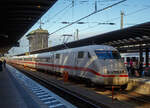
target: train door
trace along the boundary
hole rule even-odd
[[[85,72],[87,66],[88,60],[88,55],[87,57],[88,53],[89,52],[79,51],[77,55],[76,62],[77,69],[76,72],[76,76],[83,77],[85,77],[86,73]]]
[[[32,59],[33,65],[32,63],[33,66],[31,67],[36,68],[35,62],[35,58],[32,57]]]
[[[53,71],[53,55],[50,55],[48,59],[47,57],[47,61],[49,65],[50,64],[47,68],[47,70],[49,70]]]
[[[59,54],[54,54],[53,58],[54,56],[54,63],[53,67],[55,68],[53,68],[55,72],[56,71],[58,70],[58,66],[57,68],[59,61]]]
[[[48,66],[48,70],[52,71],[56,71],[54,69],[54,55],[52,55],[54,54],[50,55],[48,63],[51,65]]]
[[[62,74],[64,72],[69,70],[66,70],[65,66],[68,66],[68,53],[61,53],[60,58],[59,64],[60,64],[59,72]]]
[[[67,61],[67,65],[71,67],[71,68],[66,71],[68,71],[70,75],[75,76],[76,76],[76,67],[75,69],[76,65],[76,56],[75,58],[76,52],[73,52],[69,53],[69,54],[67,58],[69,58],[65,61]]]

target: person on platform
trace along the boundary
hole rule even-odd
[[[129,63],[130,64],[130,68],[131,76],[134,76],[134,70],[132,58]]]
[[[143,63],[141,61],[139,64],[139,72],[140,76],[142,76],[143,68]]]
[[[0,59],[0,71],[3,71],[3,67],[2,66],[3,63]]]
[[[4,58],[3,63],[4,68],[6,68],[6,60]]]

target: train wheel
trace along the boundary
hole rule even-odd
[[[123,85],[121,86],[121,90],[125,90],[127,88],[128,84]]]

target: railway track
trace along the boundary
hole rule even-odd
[[[80,108],[108,108],[108,107],[102,104],[100,104],[91,100],[86,97],[84,97],[76,93],[71,91],[68,89],[64,88],[53,81],[50,81],[46,79],[45,78],[40,76],[41,75],[34,74],[30,72],[28,72],[17,67],[14,68],[16,68],[23,73],[32,79],[36,81],[50,90],[60,96],[68,101],[74,105]]]
[[[43,78],[41,80],[40,76],[36,76],[38,77],[36,78],[37,77],[30,75],[34,73],[29,73],[23,72],[26,74],[31,77],[33,77],[34,80],[37,80],[37,78],[39,83],[39,81],[45,84],[43,85],[49,88],[49,89],[53,89],[53,87],[54,86],[56,86],[58,87],[54,88],[54,92],[56,89],[60,89],[64,91],[64,93],[60,92],[58,91],[58,94],[65,94],[70,94],[70,96],[65,96],[65,97],[70,97],[65,99],[68,100],[72,100],[71,104],[72,102],[75,105],[81,103],[83,103],[83,105],[79,105],[79,107],[85,107],[86,105],[86,108],[100,108],[99,106],[100,106],[99,103],[92,102],[92,100],[85,99],[87,98],[85,97],[84,97],[78,94],[71,92],[73,91],[68,90],[65,88],[59,87],[59,85],[58,85],[54,82],[47,81],[47,80]],[[117,100],[123,102],[127,102],[125,103],[137,106],[145,105],[145,104],[149,106],[150,104],[150,96],[147,96],[135,93],[135,92],[124,91],[120,91],[116,90],[118,91],[114,91],[114,96],[115,100],[113,101]],[[107,90],[103,88],[99,88],[95,90],[96,93],[97,91],[97,93],[105,95],[111,98],[112,97],[111,90],[112,89],[107,89]],[[106,106],[102,104],[101,106],[102,106],[101,108],[107,107],[108,106]],[[146,106],[147,107],[139,107],[142,108],[150,108]],[[51,83],[53,85],[53,86],[50,85],[47,83]],[[64,96],[65,95],[59,95],[62,97],[64,97]],[[74,98],[78,99],[76,100],[72,99]],[[80,102],[76,101],[80,99]],[[69,98],[72,96],[73,96],[73,98]],[[87,89],[91,89],[93,88],[89,88]],[[18,68],[19,70],[21,69],[19,68]],[[45,77],[47,75],[46,73]],[[105,92],[106,90],[107,92],[107,93]],[[89,105],[87,104],[92,104],[90,105]],[[94,106],[90,106],[92,105],[93,105]],[[86,87],[85,85],[84,87]]]

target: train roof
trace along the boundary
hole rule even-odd
[[[50,52],[46,52],[46,53],[34,54],[34,57],[37,58],[49,58],[51,54],[52,56],[52,53]]]
[[[23,57],[24,58],[30,58],[28,57],[37,58],[48,58],[54,53],[64,53],[68,52],[81,51],[97,50],[109,50],[113,51],[113,50],[117,51],[117,49],[111,46],[107,45],[87,45],[89,46],[84,46],[80,47],[67,49],[56,51],[42,53],[29,55],[27,56],[21,56],[17,58],[19,58]]]
[[[60,52],[73,51],[82,51],[95,50],[116,50],[117,52],[117,49],[111,46],[107,45],[87,45],[89,46],[85,46],[74,48],[66,49],[62,50],[56,51],[53,52],[59,53]]]
[[[45,57],[49,58],[51,54],[56,53],[63,53],[77,51],[82,51],[95,50],[113,50],[117,51],[118,50],[114,48],[114,47],[106,45],[90,45],[81,47],[66,49],[57,51],[49,52],[37,54],[33,54],[35,55],[35,58],[45,58]]]

